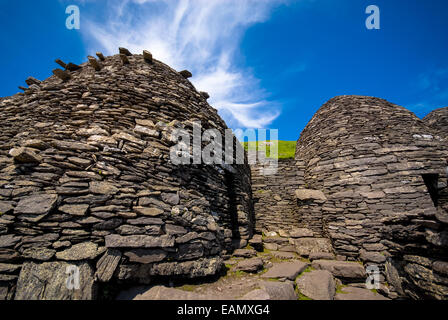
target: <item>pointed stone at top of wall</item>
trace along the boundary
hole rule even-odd
[[[191,76],[192,78],[192,73],[189,71],[187,70],[183,70],[178,73],[180,74],[186,79],[190,78]]]
[[[119,53],[122,54],[126,55],[127,56],[132,56],[132,54],[128,49],[121,47],[119,49]]]
[[[152,54],[148,51],[147,50],[143,50],[143,57],[146,62],[151,63],[153,62],[153,58]]]

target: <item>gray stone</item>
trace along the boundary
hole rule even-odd
[[[295,228],[289,231],[289,233],[290,237],[294,238],[313,237],[314,235],[313,231],[309,229],[303,228]]]
[[[21,265],[12,264],[8,264],[0,263],[0,273],[11,273],[15,272],[21,268]]]
[[[376,252],[370,252],[362,249],[361,251],[360,249],[360,259],[364,262],[372,262],[380,264],[385,262],[386,261],[386,257],[380,253]]]
[[[143,126],[139,125],[136,125],[133,131],[144,136],[157,137],[161,136],[160,135],[160,132],[156,130]]]
[[[248,243],[246,239],[234,239],[233,238],[232,243],[233,248],[238,249],[246,247]]]
[[[192,73],[191,72],[187,70],[182,70],[184,71],[180,71],[179,74],[180,74],[186,79],[192,77]]]
[[[275,258],[282,259],[293,259],[297,258],[297,255],[295,253],[291,252],[273,251],[271,253]]]
[[[162,200],[166,203],[170,204],[171,205],[178,205],[180,200],[179,197],[180,196],[176,193],[162,193],[161,196]]]
[[[103,249],[99,249],[97,244],[92,242],[85,242],[83,243],[76,244],[69,248],[61,252],[56,253],[57,259],[62,260],[68,261],[87,260],[94,259],[105,251]]]
[[[341,289],[341,292],[338,292],[335,297],[335,300],[391,300],[377,293],[375,293],[370,290],[361,288],[353,287],[345,287]]]
[[[5,201],[0,201],[0,216],[3,216],[1,215],[12,213],[14,209],[13,202]]]
[[[437,208],[435,216],[437,220],[443,223],[448,224],[448,212],[445,210],[441,208]]]
[[[326,201],[327,199],[323,192],[319,190],[303,189],[299,189],[295,191],[296,198],[302,201],[311,200],[315,200]]]
[[[231,269],[234,271],[242,271],[251,273],[255,273],[262,269],[263,267],[263,260],[260,258],[249,258],[251,259],[246,259],[239,262]]]
[[[428,229],[426,229],[425,236],[427,241],[436,246],[443,247],[448,247],[448,231],[435,232],[435,231]]]
[[[265,291],[269,296],[269,300],[297,300],[298,298],[295,293],[293,284],[289,282],[278,282],[268,281],[259,282],[261,289]]]
[[[153,58],[152,54],[148,51],[147,50],[143,50],[143,57],[146,62],[151,63],[153,62]]]
[[[37,194],[35,195],[25,197],[21,200],[19,202],[15,208],[14,213],[17,215],[23,214],[34,215],[47,215],[55,206],[59,197],[55,194]]]
[[[260,252],[263,251],[263,247],[262,236],[260,235],[254,235],[249,241],[249,245],[253,247],[256,250]]]
[[[310,261],[317,260],[335,260],[336,258],[334,254],[325,252],[317,252],[313,253],[310,253],[308,258],[309,258]]]
[[[251,249],[237,249],[233,252],[233,256],[238,257],[249,258],[253,257],[257,255],[257,253],[255,250]]]
[[[0,236],[0,248],[6,248],[15,246],[22,238],[23,237],[12,235],[14,234],[7,234],[9,235],[4,235]]]
[[[178,255],[177,255],[179,260],[189,260],[198,258],[203,256],[204,252],[203,244],[199,243],[192,243],[190,244],[180,244],[179,247],[178,251]]]
[[[113,218],[108,220],[100,222],[94,225],[93,228],[95,230],[111,230],[115,229],[122,224],[123,220],[119,218]]]
[[[112,184],[112,183],[96,181],[91,181],[89,185],[89,191],[94,194],[114,195],[114,194],[118,193],[119,189]]]
[[[134,235],[145,234],[146,232],[145,228],[143,227],[134,226],[130,225],[122,225],[115,230],[121,235]]]
[[[58,68],[54,69],[53,68],[52,72],[55,76],[64,81],[67,81],[71,79],[71,77],[70,73],[65,70],[62,70]]]
[[[268,250],[274,250],[274,251],[278,250],[278,245],[274,243],[264,243],[264,248],[266,248]]]
[[[312,267],[319,270],[326,270],[332,273],[333,276],[347,279],[360,279],[364,280],[367,278],[365,270],[363,266],[356,262],[340,261],[320,260],[316,260],[312,262]]]
[[[102,282],[107,282],[111,280],[118,265],[120,261],[122,256],[121,251],[113,249],[107,249],[103,256],[99,259],[96,265],[96,269],[95,278]]]
[[[252,291],[251,291],[239,299],[242,300],[269,300],[270,298],[270,296],[265,290],[261,289],[256,289]]]
[[[156,207],[134,207],[134,209],[137,213],[141,215],[155,217],[159,216],[165,212],[161,209]]]
[[[15,300],[90,300],[95,299],[94,272],[88,263],[74,262],[75,263],[57,262],[47,262],[41,263],[25,262],[21,270],[17,283]],[[73,268],[79,271],[79,289],[74,290],[67,288],[67,280],[69,276],[68,271]]]
[[[58,210],[65,213],[76,216],[84,216],[89,208],[89,205],[85,204],[82,204],[78,205],[64,205],[59,207]]]
[[[142,235],[124,236],[113,234],[105,237],[106,247],[111,248],[152,248],[159,247],[163,248],[168,247],[174,247],[174,238],[168,235],[164,235],[156,237],[152,236]]]
[[[210,258],[203,258],[190,261],[181,261],[165,262],[149,264],[120,265],[118,275],[118,279],[123,280],[133,280],[142,283],[147,283],[151,280],[151,276],[180,276],[191,279],[199,277],[204,277],[214,275],[220,270],[222,269],[223,260],[218,257],[214,257]]]
[[[56,250],[46,248],[34,247],[33,247],[25,249],[22,253],[22,257],[23,257],[27,259],[32,259],[42,261],[47,261],[51,259],[56,254]]]
[[[77,131],[77,135],[79,135],[85,137],[94,136],[92,135],[108,136],[109,134],[106,130],[100,127],[96,126],[88,128],[82,128]]]
[[[183,235],[187,233],[188,232],[184,227],[176,225],[170,224],[166,224],[164,228],[165,228],[165,230],[166,234],[173,235]]]
[[[132,219],[128,219],[127,222],[128,223],[132,225],[162,225],[164,224],[163,220],[159,218],[143,217],[138,217],[140,218]]]
[[[330,240],[325,238],[301,238],[293,240],[297,249],[297,253],[302,256],[306,257],[313,253],[323,253],[321,252],[329,253],[333,252],[332,246]]]
[[[43,160],[41,156],[36,153],[33,149],[25,147],[21,147],[19,148],[14,148],[9,151],[9,155],[13,157],[16,162],[21,163],[39,163]]]
[[[274,236],[275,237],[266,237],[263,241],[265,244],[270,243],[274,243],[280,245],[289,245],[289,240],[286,238]]]
[[[435,261],[432,266],[435,272],[436,272],[445,276],[448,276],[448,262],[442,261]]]
[[[67,151],[82,152],[94,152],[99,150],[95,147],[88,144],[78,142],[64,141],[53,141],[53,145],[58,149]]]
[[[262,278],[283,279],[293,280],[308,267],[307,263],[300,261],[293,261],[289,262],[274,263],[273,267],[271,268],[265,273],[261,275]]]
[[[299,291],[305,296],[314,300],[333,300],[335,294],[336,288],[336,284],[331,273],[325,270],[315,270],[310,272],[306,272],[296,280],[296,284]]]
[[[169,301],[176,300],[180,301],[201,300],[214,300],[213,296],[207,298],[207,296],[192,292],[174,288],[170,288],[163,286],[155,286],[144,292],[135,295],[132,300],[171,300]],[[126,299],[127,295],[123,295],[122,299]]]
[[[126,55],[127,56],[132,56],[132,54],[128,49],[121,47],[119,49],[119,53],[122,54]]]
[[[186,234],[181,236],[177,237],[175,241],[177,243],[186,243],[192,240],[199,238],[199,237],[198,233],[194,232],[190,232]]]
[[[128,257],[130,262],[134,262],[146,264],[149,263],[159,262],[164,260],[167,256],[167,252],[164,251],[159,249],[134,249],[136,250],[131,250],[124,253],[124,255]]]

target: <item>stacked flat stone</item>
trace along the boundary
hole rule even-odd
[[[277,171],[274,175],[264,175],[262,170],[264,167],[260,164],[251,166],[252,176],[252,191],[254,202],[254,207],[256,214],[256,231],[260,233],[265,230],[268,231],[276,231],[280,229],[288,230],[293,227],[299,227],[301,222],[299,210],[295,195],[295,190],[304,185],[303,174],[303,170],[301,171],[296,169],[298,165],[294,159],[279,159]]]
[[[423,118],[423,120],[427,125],[436,130],[439,134],[445,136],[443,137],[448,137],[448,107],[443,107],[445,108],[440,108],[433,111]]]
[[[448,246],[448,222],[445,204],[447,200],[446,191],[447,143],[439,134],[406,109],[378,98],[355,96],[341,96],[332,99],[320,108],[303,131],[297,145],[296,160],[305,161],[305,182],[309,188],[322,191],[327,199],[322,208],[323,224],[333,244],[336,253],[352,260],[360,259],[367,263],[376,264],[383,268],[388,282],[399,294],[419,298],[429,297],[439,299],[448,299],[448,258],[446,254]]]
[[[202,130],[216,128],[223,134],[227,126],[205,99],[184,76],[159,61],[125,52],[126,64],[120,55],[105,57],[99,54],[101,63],[83,63],[75,71],[65,70],[71,77],[62,80],[55,75],[41,82],[33,81],[34,90],[0,99],[0,299],[94,299],[96,283],[115,281],[148,283],[158,276],[195,278],[215,274],[221,268],[223,255],[232,249],[232,241],[251,238],[254,221],[250,184],[250,169],[248,165],[174,165],[170,159],[170,148],[176,143],[170,134],[177,128],[183,128],[191,133],[193,121],[202,121]],[[81,279],[81,290],[70,291],[65,285],[67,277],[66,270],[77,265]]]

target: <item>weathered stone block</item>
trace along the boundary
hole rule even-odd
[[[174,247],[174,237],[167,235],[158,236],[158,237],[142,235],[124,236],[112,234],[105,237],[106,245],[107,248],[152,248],[159,247],[163,248],[168,247]]]
[[[94,283],[94,274],[93,270],[89,264],[84,262],[71,263],[61,262],[47,262],[41,263],[25,262],[21,270],[17,283],[15,300],[90,300],[96,298],[96,289]],[[66,284],[75,284],[69,281],[70,276],[68,272],[71,268],[75,270],[79,271],[79,289],[72,289]]]

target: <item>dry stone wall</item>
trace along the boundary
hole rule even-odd
[[[252,177],[252,190],[254,205],[256,225],[256,231],[259,233],[276,232],[279,230],[287,231],[298,228],[306,228],[312,230],[316,236],[322,236],[324,233],[322,222],[322,207],[323,201],[309,197],[298,197],[298,192],[306,190],[307,186],[304,179],[305,166],[303,161],[291,159],[278,159],[278,167],[275,174],[267,175],[263,173],[267,171],[262,169],[266,168],[261,164],[251,165]]]
[[[429,126],[435,130],[441,135],[445,137],[448,136],[448,107],[437,109],[436,109],[423,118],[423,121]]]
[[[287,229],[294,226],[299,226],[300,221],[295,191],[298,187],[304,184],[303,177],[303,171],[296,170],[295,160],[291,159],[280,159],[278,163],[278,168],[276,173],[272,175],[264,175],[261,164],[251,166],[252,176],[252,191],[254,203],[254,209],[256,213],[256,231],[260,234],[263,230],[270,231],[276,231],[280,228]]]
[[[447,246],[447,215],[444,205],[444,194],[446,186],[447,149],[445,140],[407,109],[377,98],[354,96],[341,96],[332,99],[319,109],[302,133],[297,145],[296,160],[305,161],[305,183],[312,189],[321,190],[327,199],[322,209],[323,223],[337,253],[352,260],[360,259],[365,262],[381,265],[391,288],[400,294],[418,298],[430,297],[440,299],[448,299]]]
[[[42,82],[33,78],[26,79],[29,86],[23,93],[1,99],[0,104],[0,299],[89,299],[97,297],[96,284],[102,282],[149,282],[160,276],[196,278],[215,274],[221,268],[223,255],[232,249],[232,241],[251,238],[254,221],[250,185],[250,169],[248,165],[174,165],[170,159],[170,147],[177,143],[171,134],[178,127],[192,133],[193,122],[201,120],[202,130],[214,128],[224,134],[226,124],[206,101],[207,93],[198,93],[187,79],[191,74],[187,71],[178,72],[156,60],[146,51],[141,55],[133,55],[122,47],[119,55],[104,58],[101,54],[80,66],[59,62],[66,70],[56,69],[53,76]],[[74,265],[81,279],[81,289],[73,291],[66,288],[67,273]],[[234,146],[241,148],[234,139]]]

